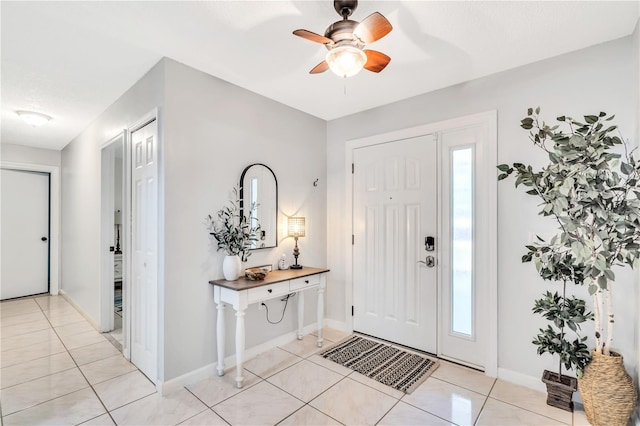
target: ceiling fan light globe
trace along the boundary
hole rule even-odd
[[[338,46],[327,52],[326,61],[329,65],[329,68],[337,75],[341,77],[351,77],[361,71],[367,61],[367,56],[363,51],[353,46]]]

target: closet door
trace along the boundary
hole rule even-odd
[[[45,173],[17,170],[1,169],[1,275],[0,296],[1,300],[49,292],[49,174]]]
[[[158,238],[159,229],[158,222],[158,160],[157,121],[155,120],[132,133],[132,213],[131,222],[132,238],[131,242],[132,252],[130,304],[131,343],[131,361],[149,378],[154,381],[158,378]]]

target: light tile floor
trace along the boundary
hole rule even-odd
[[[177,425],[376,425],[587,425],[583,411],[570,413],[545,405],[545,394],[499,380],[495,380],[475,371],[442,361],[440,367],[412,394],[406,395],[316,355],[315,337],[311,335],[263,353],[245,363],[245,387],[240,390],[234,387],[234,374],[211,378],[189,385],[170,395],[161,396],[150,381],[123,357],[110,341],[98,332],[62,297],[41,296],[0,303],[0,405],[3,425],[72,425]],[[347,335],[328,328],[325,334],[327,343],[338,341]]]

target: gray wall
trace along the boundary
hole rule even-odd
[[[206,214],[213,214],[227,203],[232,187],[237,186],[242,171],[247,165],[258,162],[265,163],[273,169],[279,184],[279,247],[255,251],[244,266],[275,264],[283,252],[292,261],[293,240],[285,237],[285,215],[303,215],[307,221],[307,236],[300,239],[301,264],[313,266],[326,266],[326,123],[321,120],[171,60],[166,60],[166,90],[164,124],[164,156],[165,292],[164,296],[165,326],[164,380],[169,380],[216,361],[215,322],[216,312],[210,280],[222,278],[223,252],[216,252],[204,224]],[[246,316],[247,348],[294,330],[295,304],[290,302],[282,324],[271,325],[266,322],[264,310],[258,311],[257,304],[249,308]],[[227,355],[234,354],[233,309],[227,309]],[[307,297],[306,324],[313,322],[315,297]],[[272,318],[279,317],[282,306],[281,302],[268,302],[274,306]],[[312,186],[317,178],[320,185]]]
[[[62,287],[75,302],[97,322],[99,318],[100,146],[155,107],[160,109],[161,204],[165,206],[160,213],[164,221],[164,293],[160,296],[164,307],[164,323],[160,325],[164,364],[159,379],[166,381],[210,364],[216,361],[215,327],[215,307],[210,280],[220,278],[223,253],[216,252],[204,225],[205,215],[214,213],[225,204],[244,167],[255,162],[265,163],[274,170],[279,182],[279,244],[278,248],[255,251],[245,266],[275,263],[283,252],[290,260],[294,242],[285,237],[285,215],[304,215],[307,219],[307,236],[300,241],[303,265],[326,266],[326,125],[323,121],[168,59],[163,59],[62,151],[63,198]],[[294,330],[294,303],[290,303],[285,318],[280,325],[267,325],[264,312],[251,307],[246,314],[247,348]],[[308,297],[306,324],[314,322],[314,298]],[[227,355],[234,353],[233,332],[228,332]],[[227,309],[227,324],[236,324],[232,309]],[[282,306],[275,304],[274,308],[277,312]],[[320,185],[312,186],[317,178]]]
[[[519,120],[525,116],[528,107],[541,106],[544,117],[548,122],[563,114],[575,116],[602,111],[616,114],[616,121],[627,140],[633,137],[637,120],[633,98],[629,93],[638,74],[633,64],[632,37],[621,39],[454,86],[329,122],[327,130],[328,218],[328,265],[332,270],[332,285],[328,290],[328,316],[337,320],[345,321],[344,290],[345,265],[343,261],[346,233],[344,226],[345,141],[490,110],[498,110],[498,163],[524,161],[539,167],[547,162],[545,156],[528,141],[528,133],[519,127]],[[502,372],[515,373],[537,378],[544,368],[554,368],[555,360],[549,356],[539,357],[530,341],[544,322],[533,316],[531,310],[533,302],[547,287],[539,278],[532,264],[522,264],[520,259],[531,233],[555,232],[553,221],[538,217],[537,201],[512,185],[514,181],[498,184],[498,242],[499,368]],[[615,305],[617,312],[615,347],[623,352],[629,373],[636,374],[637,347],[634,343],[637,333],[637,311],[633,273],[628,270],[617,273]],[[577,293],[588,299],[585,289],[578,288]]]
[[[7,162],[11,162],[29,164],[34,164],[56,166],[61,166],[61,151],[17,145],[3,142],[0,146],[0,160]]]
[[[85,130],[62,150],[62,169],[61,173],[62,189],[62,232],[61,243],[62,249],[61,288],[93,319],[99,324],[100,266],[101,146],[151,110],[157,107],[161,109],[164,103],[164,61],[157,64]]]

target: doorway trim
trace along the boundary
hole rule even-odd
[[[482,173],[490,174],[497,163],[497,110],[484,112],[441,121],[371,136],[346,141],[345,148],[344,180],[345,196],[345,215],[347,219],[346,234],[344,239],[345,247],[345,322],[349,330],[353,331],[353,318],[351,310],[353,303],[353,249],[351,237],[354,233],[353,214],[353,177],[352,173],[353,153],[354,149],[404,139],[482,124],[487,126],[488,138],[483,157],[487,160],[482,166]],[[487,257],[489,261],[488,269],[487,322],[488,326],[487,341],[487,355],[485,365],[485,374],[492,377],[497,377],[498,371],[498,328],[497,253],[497,179],[494,184],[489,186],[487,194],[483,193],[483,197],[487,200],[487,213],[491,220],[487,223],[488,247]]]
[[[47,173],[50,175],[50,218],[49,273],[49,295],[59,295],[60,271],[60,204],[60,166],[13,162],[1,161],[0,168],[11,170],[20,170]]]
[[[114,305],[113,254],[106,251],[107,246],[115,246],[113,240],[114,218],[114,198],[115,194],[114,181],[115,176],[113,151],[107,151],[111,146],[121,140],[124,152],[126,144],[127,134],[125,129],[108,140],[100,146],[101,166],[101,232],[99,253],[101,266],[99,303],[100,307],[100,332],[112,331],[114,327]],[[123,288],[127,277],[123,273]],[[111,272],[107,268],[107,264],[111,264]],[[123,190],[126,185],[123,178]],[[123,160],[127,153],[123,152]],[[105,159],[105,155],[110,156]]]

